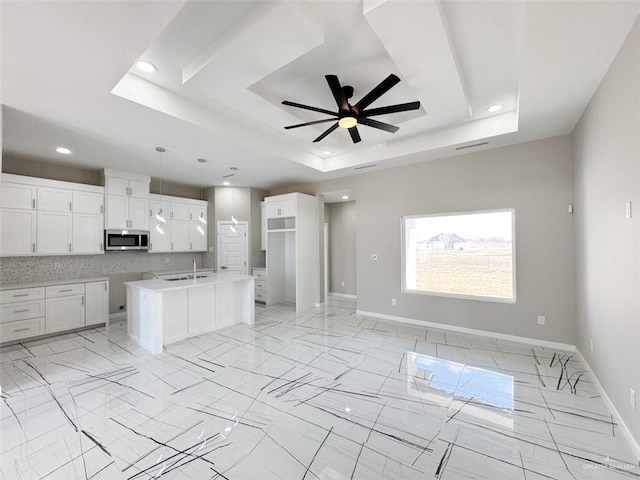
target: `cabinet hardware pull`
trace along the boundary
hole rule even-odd
[[[61,293],[66,292],[70,292],[74,290],[72,289],[65,289],[58,291]]]
[[[171,211],[171,216],[172,220],[174,217],[174,213],[175,212]]]
[[[69,252],[73,251],[72,250],[72,245],[73,244],[69,243]]]
[[[171,246],[171,250],[175,249],[174,248],[174,245],[172,241]]]
[[[100,243],[100,251],[103,251],[103,243]]]
[[[29,311],[28,309],[24,309],[22,310],[18,310],[13,312],[14,314],[19,313],[25,313]]]
[[[193,250],[193,247],[191,242],[190,245],[190,250]]]
[[[153,211],[154,210],[150,209],[150,217],[154,216],[153,215]]]
[[[85,303],[85,298],[83,294],[82,299],[82,305],[86,304]]]
[[[107,284],[105,281],[104,286],[104,290],[107,291]]]
[[[189,219],[192,220],[192,215],[190,212]]]
[[[17,333],[20,332],[27,331],[30,329],[28,328],[22,328],[20,329],[15,329],[14,328],[13,333]]]
[[[103,214],[104,212],[104,205],[100,205],[100,213]]]
[[[14,299],[16,297],[22,297],[30,295],[26,293],[24,294],[15,294],[13,295]]]
[[[34,242],[32,245],[32,252],[36,252],[36,245]]]
[[[72,202],[69,202],[69,210],[72,211]]]
[[[35,209],[36,207],[36,202],[35,198],[33,199],[32,200],[32,208]]]

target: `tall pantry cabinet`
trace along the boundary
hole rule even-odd
[[[319,206],[317,198],[306,194],[293,193],[264,198],[267,226],[266,264],[267,278],[267,305],[283,303],[295,304],[296,311],[301,311],[316,305],[319,301],[319,217],[318,210]]]

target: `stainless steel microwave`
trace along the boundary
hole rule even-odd
[[[137,250],[148,250],[149,242],[149,231],[123,230],[105,230],[105,250],[110,251]]]

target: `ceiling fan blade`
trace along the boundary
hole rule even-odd
[[[316,107],[301,104],[293,102],[287,101],[286,100],[281,103],[284,105],[295,107],[308,110],[326,114],[334,116],[338,116],[338,113],[334,112],[324,109]]]
[[[336,102],[338,106],[341,111],[349,111],[349,107],[341,85],[336,75],[325,75],[327,82]]]
[[[355,105],[353,107],[356,112],[361,112],[372,103],[380,97],[398,83],[400,82],[400,78],[393,74],[391,74],[379,84],[375,87],[367,94]]]
[[[395,133],[399,128],[399,127],[375,120],[367,118],[359,118],[357,123],[379,129],[384,130],[391,133]]]
[[[286,129],[290,129],[307,126],[323,123],[331,121],[335,121],[335,118],[328,118],[330,119],[325,119],[308,122],[294,125],[287,126],[283,127]]]
[[[335,123],[335,124],[330,127],[318,137],[314,140],[312,141],[314,142],[318,142],[320,141],[332,132],[338,128],[338,122]]]
[[[415,101],[417,102],[412,102],[370,109],[364,111],[360,113],[360,117],[368,117],[406,111],[415,110],[420,108],[420,101]]]
[[[361,138],[358,131],[356,126],[349,128],[348,130],[352,139],[353,143],[357,143],[361,141]]]

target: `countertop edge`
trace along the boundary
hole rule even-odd
[[[9,290],[28,288],[37,288],[50,286],[71,284],[78,283],[88,283],[100,281],[109,281],[110,277],[88,277],[86,278],[79,278],[55,280],[40,281],[34,282],[28,282],[13,284],[0,284],[0,291]]]

